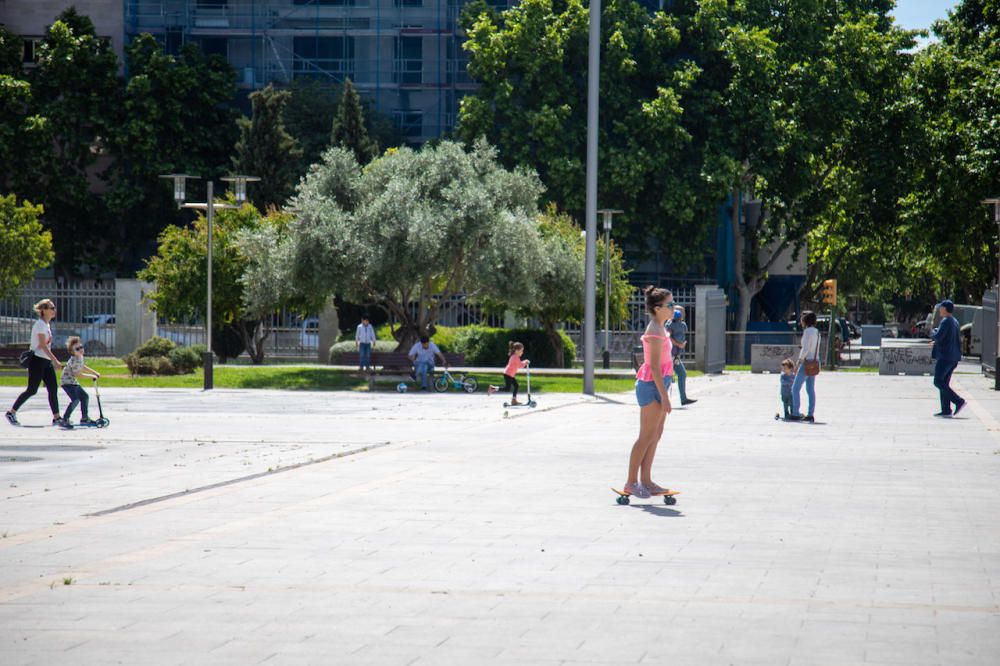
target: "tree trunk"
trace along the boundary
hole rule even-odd
[[[263,363],[265,356],[264,342],[270,333],[270,329],[265,325],[263,320],[253,320],[249,321],[240,321],[238,329],[251,362],[255,365],[259,365]]]
[[[549,321],[545,321],[543,324],[545,332],[549,339],[555,353],[555,363],[557,368],[562,368],[566,367],[564,361],[564,349],[561,337],[555,327],[555,322]]]

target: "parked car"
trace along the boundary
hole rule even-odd
[[[300,345],[303,348],[318,348],[319,344],[319,321],[318,317],[307,317],[301,322]]]
[[[88,354],[99,355],[107,353],[115,348],[116,335],[115,318],[114,314],[103,313],[83,316],[84,325],[79,334]]]

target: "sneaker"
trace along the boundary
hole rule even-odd
[[[640,498],[647,498],[650,496],[648,491],[639,483],[633,484],[627,484],[623,488],[623,490],[626,494]]]
[[[698,401],[695,399],[687,399],[681,401],[681,405],[684,406],[696,403]]]
[[[11,411],[7,411],[5,414],[7,421],[13,426],[20,426],[19,422],[17,419],[16,412]]]
[[[52,419],[52,425],[63,429],[70,430],[74,428],[74,427],[71,423],[60,417]]]
[[[966,401],[964,400],[956,406],[953,413],[954,416],[957,416],[960,412],[965,406],[966,405]]]
[[[810,415],[806,416],[801,419],[805,422],[812,423],[816,422],[815,421],[814,416]]]
[[[496,393],[499,389],[499,387],[494,385],[489,385],[489,386],[487,391],[488,395],[492,395]]]
[[[89,418],[81,418],[78,425],[86,427],[92,427],[96,426],[96,422]]]
[[[952,413],[939,412],[934,414],[935,417],[944,418],[952,418]]]
[[[648,492],[652,495],[663,494],[669,492],[669,489],[661,488],[658,484],[653,483],[649,484],[644,484],[644,486]]]

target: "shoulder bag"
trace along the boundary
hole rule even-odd
[[[814,360],[805,359],[803,363],[804,371],[804,375],[808,377],[817,376],[820,372],[820,363],[818,358],[820,338],[817,332],[816,345],[814,355]]]
[[[35,353],[29,349],[23,352],[19,355],[18,362],[21,367],[26,369],[30,366],[31,358]]]

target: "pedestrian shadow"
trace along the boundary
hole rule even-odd
[[[664,505],[644,504],[640,505],[632,505],[636,508],[640,509],[646,513],[661,517],[673,518],[684,517],[682,512]]]
[[[624,405],[633,404],[630,402],[620,401],[599,394],[595,396],[598,400],[609,403],[620,405]]]

